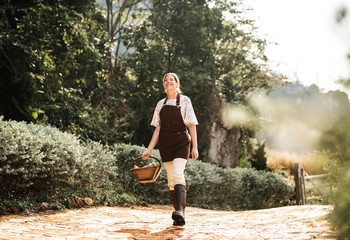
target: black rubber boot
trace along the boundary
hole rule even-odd
[[[181,184],[177,184],[174,188],[175,188],[175,205],[174,203],[175,210],[172,214],[172,219],[174,220],[174,224],[172,225],[176,225],[180,226],[185,225],[185,217],[186,197],[186,190],[185,186]]]
[[[177,207],[175,192],[174,190],[170,190],[169,193],[169,197],[172,205],[173,205],[175,211],[177,209],[176,205]],[[184,224],[181,221],[180,223],[176,221],[173,221],[173,225],[176,226],[180,226]]]
[[[174,190],[170,190],[169,192],[169,196],[172,206],[173,204],[174,209],[176,209],[176,204],[175,195],[175,191]]]

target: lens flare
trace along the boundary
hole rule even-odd
[[[249,96],[249,100],[247,105],[242,105],[227,104],[222,113],[223,122],[225,127],[230,128],[234,126],[251,127],[257,129],[257,137],[261,140],[266,140],[267,145],[277,150],[300,153],[316,150],[319,146],[321,138],[327,131],[331,129],[338,120],[341,110],[337,106],[337,102],[333,99],[320,94],[311,94],[307,96],[295,98],[284,96],[268,96],[264,93],[255,93]]]

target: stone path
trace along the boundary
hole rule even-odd
[[[43,213],[26,216],[13,215],[0,217],[0,239],[70,239],[159,239],[163,240],[178,239],[237,239],[241,240],[280,239],[336,239],[336,236],[330,224],[326,219],[328,213],[332,210],[331,206],[312,205],[302,206],[294,206],[252,211],[216,211],[190,207],[186,208],[187,224],[183,227],[173,227],[171,217],[172,207],[164,205],[152,205],[145,207],[138,206],[130,208],[126,207],[96,207],[84,209],[77,209],[54,213]]]

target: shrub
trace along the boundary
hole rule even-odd
[[[95,142],[81,143],[77,137],[71,134],[61,132],[55,128],[21,122],[11,121],[4,121],[0,117],[0,190],[2,194],[2,198],[12,200],[29,199],[34,202],[38,201],[56,201],[57,199],[68,202],[68,198],[74,195],[84,195],[92,197],[95,201],[99,201],[107,197],[105,193],[110,193],[115,187],[117,177],[114,157],[107,147]]]
[[[191,205],[200,207],[232,210],[257,209],[282,206],[288,204],[290,199],[294,193],[292,183],[280,175],[271,172],[259,171],[253,169],[239,168],[223,168],[210,164],[199,161],[190,161],[186,169],[188,192],[188,200]]]
[[[142,147],[126,144],[116,144],[109,147],[96,142],[82,142],[74,135],[61,132],[57,128],[12,121],[4,121],[0,117],[0,192],[0,209],[4,209],[11,205],[20,210],[32,207],[37,203],[45,201],[59,209],[72,206],[72,196],[91,197],[97,204],[107,200],[110,204],[127,202],[136,204],[143,201],[153,204],[169,204],[166,173],[163,163],[161,174],[155,183],[140,184],[137,180],[129,171],[132,160],[140,156],[146,149]],[[233,210],[246,209],[255,209],[281,206],[286,204],[293,193],[293,186],[281,176],[270,172],[239,168],[222,168],[212,164],[199,161],[188,161],[185,172],[187,180],[188,196],[188,203],[193,206],[208,208]],[[141,167],[155,160],[141,160],[136,164]],[[160,158],[158,150],[154,150],[154,156]]]
[[[234,210],[251,209],[257,209],[282,206],[288,204],[290,199],[294,193],[294,188],[292,183],[280,175],[271,172],[259,171],[253,169],[237,168],[222,168],[216,165],[199,161],[195,161],[189,160],[185,170],[186,182],[188,191],[187,198],[188,205],[206,208]],[[115,144],[112,151],[116,154],[118,169],[118,176],[120,176],[120,182],[123,187],[122,191],[134,196],[138,201],[142,200],[151,203],[159,203],[157,204],[169,203],[168,196],[168,190],[166,177],[166,173],[164,167],[159,177],[155,183],[145,184],[140,184],[136,179],[129,171],[131,161],[137,156],[141,156],[146,148],[123,144]],[[154,151],[155,156],[159,156],[159,151]]]
[[[350,208],[350,164],[347,157],[342,154],[338,152],[333,153],[329,155],[329,166],[328,170],[330,171],[331,175],[330,179],[332,183],[335,187],[333,192],[334,208],[331,214],[331,220],[333,224],[334,224],[338,231],[338,239],[345,240],[349,238],[350,234],[350,214],[349,216]]]
[[[337,186],[337,190],[335,191],[334,198],[334,209],[331,215],[331,219],[333,223],[334,223],[338,230],[338,239],[345,239],[343,240],[349,239],[350,233],[350,215],[349,217],[350,209],[350,168],[349,163],[343,170],[344,172]]]

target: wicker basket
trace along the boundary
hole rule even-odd
[[[158,164],[158,166],[151,166],[139,168],[135,168],[135,162],[142,159],[142,157],[139,157],[133,160],[131,163],[129,171],[135,176],[140,183],[150,183],[155,182],[159,175],[161,171],[161,162],[158,158],[151,156],[149,157],[157,160]]]

